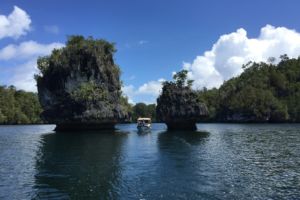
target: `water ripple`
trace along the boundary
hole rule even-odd
[[[168,132],[164,124],[154,124],[151,133],[138,134],[134,124],[117,125],[118,130],[109,132],[56,133],[52,131],[55,126],[0,126],[0,199],[300,199],[300,124],[198,124],[198,132]]]

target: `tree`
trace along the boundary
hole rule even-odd
[[[273,64],[275,63],[276,59],[275,57],[269,57],[267,61],[268,63]]]
[[[1,110],[0,108],[0,124],[4,124],[6,121],[6,115],[5,117]]]
[[[194,81],[195,80],[190,80],[186,77],[188,77],[188,71],[186,70],[182,70],[178,72],[173,75],[173,80],[174,80],[176,85],[178,86],[176,87],[182,87],[186,86],[191,88]]]
[[[285,61],[289,60],[289,56],[288,58],[287,54],[284,54],[280,56],[281,61]]]
[[[145,103],[137,103],[137,104],[133,106],[132,111],[132,121],[136,121],[138,117],[149,117],[153,120],[151,121],[156,121],[156,105],[154,104],[150,104],[146,105]]]

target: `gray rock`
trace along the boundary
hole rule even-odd
[[[198,98],[196,92],[192,90],[187,86],[179,87],[175,84],[171,83],[168,83],[163,85],[162,93],[157,100],[157,106],[156,111],[158,120],[167,124],[169,130],[176,130],[180,129],[187,130],[196,130],[196,123],[204,118],[208,116],[208,110],[205,104],[201,103]]]
[[[51,56],[43,58],[46,67],[37,78],[37,83],[39,98],[41,104],[44,110],[42,114],[43,119],[50,123],[57,124],[57,130],[105,129],[109,128],[113,128],[116,123],[124,120],[127,116],[127,110],[120,102],[121,92],[120,71],[117,65],[114,64],[113,57],[114,49],[112,44],[102,40],[84,39],[83,37],[75,36],[76,42],[73,37],[68,41],[66,47],[53,51]],[[42,69],[43,65],[38,67]]]

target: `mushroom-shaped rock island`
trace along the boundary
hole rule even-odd
[[[120,68],[114,63],[113,56],[115,50],[114,45],[104,40],[93,39],[92,37],[85,38],[82,36],[70,36],[64,48],[53,50],[51,56],[40,57],[37,61],[39,72],[35,77],[37,81],[39,100],[43,108],[42,118],[49,123],[53,123],[57,125],[55,129],[61,131],[70,130],[85,130],[112,129],[116,123],[126,119],[127,115],[127,110],[121,95]]]
[[[191,89],[193,81],[191,80],[187,80],[187,70],[182,70],[174,75],[174,82],[170,81],[170,82],[167,81],[163,83],[162,93],[157,100],[157,105],[156,112],[158,120],[167,124],[168,130],[196,130],[196,123],[204,118],[208,116],[208,110],[205,104],[201,103],[196,92]]]

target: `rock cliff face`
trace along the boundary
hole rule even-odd
[[[191,87],[183,86],[177,86],[176,84],[168,82],[163,85],[162,93],[157,100],[157,108],[156,110],[157,114],[157,118],[161,121],[166,123],[169,130],[176,130],[180,129],[187,130],[196,130],[196,122],[197,122],[207,116],[208,116],[208,111],[206,106],[198,100],[197,95],[194,91],[189,88]]]
[[[39,98],[41,104],[44,110],[42,114],[43,119],[50,123],[55,123],[58,130],[104,129],[113,128],[116,123],[123,120],[127,117],[127,113],[126,109],[121,102],[121,92],[120,71],[117,65],[114,64],[113,55],[115,51],[113,44],[103,40],[95,40],[92,38],[85,38],[81,36],[71,36],[68,40],[65,47],[58,50],[54,50],[50,56],[44,57],[38,59],[38,67],[41,73],[36,76]]]

